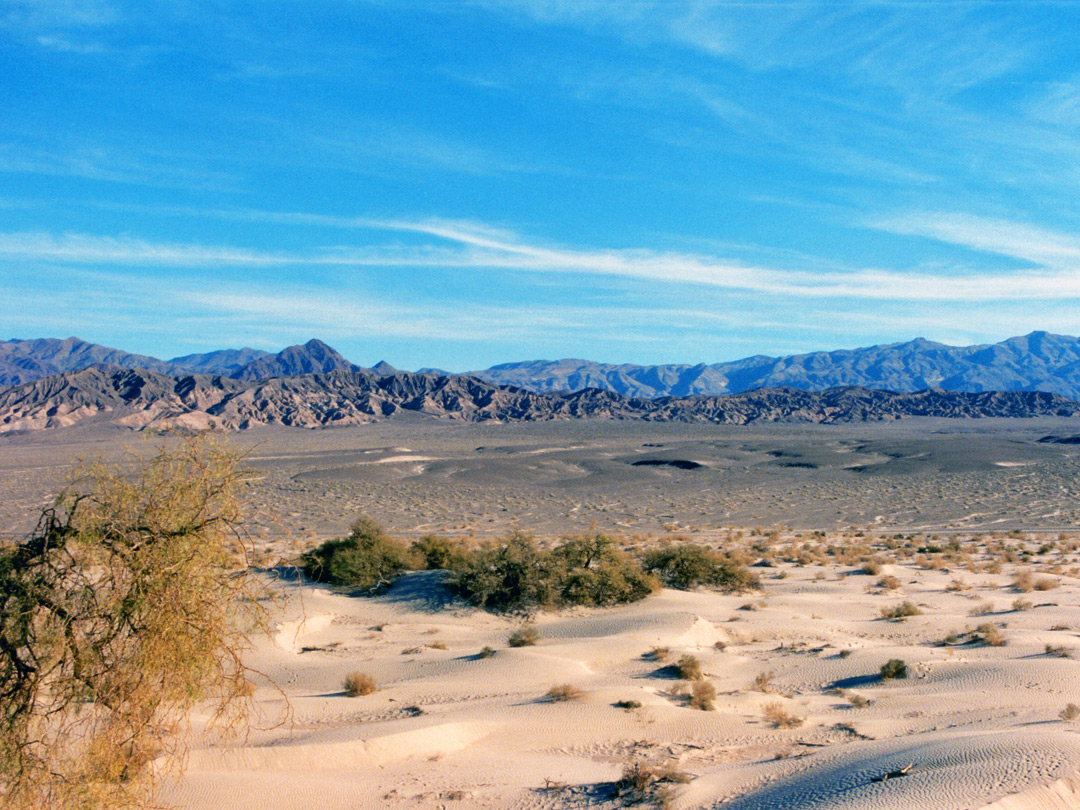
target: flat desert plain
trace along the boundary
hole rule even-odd
[[[264,430],[230,437],[248,453],[252,532],[274,601],[271,635],[253,639],[254,724],[248,736],[225,743],[196,741],[182,779],[166,787],[164,803],[186,810],[320,808],[615,808],[640,798],[670,808],[1049,809],[1080,807],[1080,547],[1077,482],[1080,425],[1064,420],[909,421],[879,425],[723,427],[594,422],[517,425],[391,423],[341,430]],[[667,589],[631,605],[506,616],[476,611],[450,594],[437,571],[410,572],[379,596],[364,596],[304,582],[285,564],[323,538],[342,535],[355,515],[366,512],[402,538],[434,533],[481,540],[520,527],[545,542],[593,528],[611,532],[626,549],[649,548],[678,536],[744,555],[761,580],[762,589],[738,594]],[[7,436],[0,447],[0,480],[5,492],[0,531],[18,535],[70,473],[72,459],[149,454],[159,441],[108,429]],[[535,646],[510,647],[507,639],[528,617],[538,630]],[[375,691],[350,697],[343,684],[353,673],[369,676]],[[679,660],[698,663],[701,678],[679,676]],[[707,711],[692,699],[710,690],[716,692]]]

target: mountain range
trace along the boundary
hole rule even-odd
[[[968,392],[1005,391],[1045,391],[1080,400],[1080,338],[1038,331],[994,344],[957,347],[918,338],[907,342],[852,349],[774,357],[759,355],[739,360],[709,364],[632,365],[572,359],[513,362],[464,373],[496,385],[511,385],[541,394],[599,388],[634,398],[733,394],[760,388],[787,387],[809,391],[849,386],[905,392],[934,388]],[[141,369],[177,377],[193,374],[210,374],[242,380],[261,380],[302,374],[344,371],[390,374],[398,371],[385,362],[369,368],[358,366],[318,339],[274,354],[250,348],[223,350],[162,360],[89,343],[73,337],[64,340],[50,339],[0,341],[0,386],[21,384],[55,374],[105,365]],[[423,369],[419,372],[452,376],[436,369]]]
[[[364,423],[407,413],[469,421],[551,420],[585,417],[740,424],[765,421],[832,422],[930,416],[953,417],[1080,416],[1080,339],[1037,332],[986,346],[952,347],[923,340],[858,349],[771,358],[761,356],[710,365],[634,366],[570,360],[507,364],[468,374],[399,371],[383,361],[370,369],[355,365],[320,340],[312,340],[274,354],[254,349],[229,349],[162,360],[68,338],[0,341],[0,413],[0,433],[64,426],[90,420],[141,429],[148,426],[239,429],[270,424],[310,427]]]
[[[849,387],[810,392],[790,388],[760,389],[733,395],[637,399],[594,388],[576,392],[538,393],[511,386],[496,386],[470,376],[337,370],[260,380],[239,380],[217,375],[170,376],[146,370],[99,366],[52,376],[0,390],[0,434],[68,426],[83,422],[104,422],[128,428],[242,429],[264,425],[318,427],[367,423],[410,413],[461,421],[538,421],[585,418],[742,424],[777,421],[826,423],[896,419],[914,416],[985,417],[1080,416],[1080,402],[1043,392],[947,392],[936,388],[912,393]]]

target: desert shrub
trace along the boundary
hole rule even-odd
[[[697,657],[688,654],[680,657],[672,667],[677,677],[687,680],[697,680],[703,677],[700,661]]]
[[[551,687],[546,694],[547,698],[552,702],[567,702],[580,700],[584,695],[581,689],[571,684],[562,684]]]
[[[764,705],[762,708],[764,718],[772,723],[775,728],[793,728],[801,726],[805,718],[800,718],[788,712],[780,701],[774,701]]]
[[[343,683],[343,688],[347,695],[352,697],[369,695],[377,691],[377,686],[373,677],[367,673],[359,672],[353,672],[346,676]]]
[[[697,680],[691,688],[690,707],[703,711],[713,711],[715,707],[716,689],[710,682],[703,680]]]
[[[760,587],[759,579],[744,566],[735,561],[732,557],[692,543],[683,542],[676,544],[667,544],[647,554],[644,560],[644,569],[655,574],[667,585],[674,588],[685,590],[701,585],[713,586],[725,591],[739,592]]]
[[[876,582],[877,587],[888,590],[893,590],[900,587],[900,582],[898,578],[892,575],[883,575]]]
[[[452,570],[460,559],[467,553],[464,546],[460,541],[453,541],[445,537],[433,535],[427,535],[412,543],[409,549],[412,556],[422,562],[424,568],[428,570]]]
[[[670,648],[661,646],[654,646],[643,656],[649,659],[659,662],[663,662],[667,660],[670,654]]]
[[[775,673],[771,672],[760,672],[754,679],[749,688],[755,691],[764,693],[768,693],[772,691],[772,681]]]
[[[675,796],[670,785],[687,783],[692,780],[689,775],[677,770],[673,762],[658,766],[638,760],[625,764],[621,777],[614,784],[615,794],[624,805],[651,805],[661,808],[669,808]]]
[[[600,534],[569,539],[554,549],[551,554],[553,572],[558,581],[557,600],[560,605],[577,605],[606,606],[640,600],[659,589],[659,583],[655,577],[645,572],[638,561],[618,549],[610,538]]]
[[[485,646],[478,652],[476,657],[479,659],[483,659],[491,657],[496,654],[496,650],[489,646]]]
[[[1045,591],[1054,589],[1059,586],[1059,581],[1051,577],[1040,577],[1034,581],[1033,588],[1038,591]]]
[[[1067,648],[1063,646],[1056,646],[1049,643],[1045,645],[1045,654],[1052,657],[1067,658],[1071,658],[1071,651]]]
[[[643,707],[641,701],[624,699],[617,701],[613,704],[614,706],[629,711]]]
[[[1080,716],[1080,707],[1070,702],[1059,714],[1059,716],[1062,720],[1071,721],[1077,720]]]
[[[497,611],[522,611],[540,605],[553,604],[555,591],[552,580],[550,560],[540,550],[532,536],[515,531],[502,540],[486,544],[455,562],[450,583],[452,588],[472,604],[485,609]]]
[[[145,807],[154,804],[154,784],[163,764],[182,762],[187,714],[199,701],[210,700],[211,729],[225,730],[242,721],[250,688],[240,656],[248,643],[243,631],[264,623],[262,603],[246,575],[245,544],[236,492],[239,479],[238,456],[203,439],[183,439],[130,472],[90,464],[79,469],[78,483],[44,513],[32,534],[21,544],[0,548],[0,805],[7,810],[60,810]]]
[[[864,696],[854,693],[848,696],[848,700],[851,706],[858,709],[867,708],[870,704],[870,700]]]
[[[883,664],[880,671],[880,675],[882,679],[903,679],[907,677],[907,670],[906,663],[900,659],[891,659]]]
[[[878,560],[870,559],[863,563],[859,570],[861,574],[877,576],[881,571],[881,564]]]
[[[883,619],[900,621],[911,616],[921,615],[921,610],[913,603],[909,601],[905,601],[892,607],[885,607],[881,609],[880,614]]]
[[[974,641],[983,643],[988,646],[1000,647],[1006,645],[1007,641],[998,628],[990,623],[983,623],[978,626],[974,632],[973,637]]]
[[[1012,603],[1012,610],[1017,612],[1026,611],[1032,609],[1033,604],[1030,600],[1019,598]]]
[[[1029,570],[1022,570],[1017,573],[1012,583],[1012,588],[1021,592],[1030,592],[1034,587],[1033,576]]]
[[[513,632],[508,639],[508,643],[510,647],[518,647],[531,646],[535,645],[539,638],[539,635],[536,627],[530,624],[525,624]]]
[[[449,559],[452,570],[451,587],[474,605],[494,611],[527,611],[534,608],[577,605],[604,606],[640,600],[660,587],[657,579],[645,572],[637,561],[619,550],[611,539],[600,534],[569,539],[549,552],[541,550],[530,536],[515,531],[505,539]]]
[[[373,593],[387,586],[409,569],[416,567],[417,562],[402,541],[389,537],[376,522],[362,515],[351,525],[349,537],[328,541],[302,555],[302,565],[305,574],[314,581],[361,589]]]

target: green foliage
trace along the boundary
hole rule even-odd
[[[632,558],[620,551],[609,538],[599,535],[571,538],[551,551],[543,551],[529,535],[515,531],[504,539],[455,558],[451,586],[472,604],[493,611],[527,611],[540,607],[554,607],[575,605],[604,606],[640,600],[657,589],[658,583]]]
[[[403,542],[387,536],[380,526],[368,517],[362,516],[351,525],[349,537],[328,541],[302,555],[303,572],[314,581],[362,589],[374,593],[387,586],[417,563]]]
[[[657,580],[642,569],[639,563],[617,548],[612,540],[601,534],[569,539],[551,552],[553,572],[558,581],[557,600],[560,605],[607,606],[641,600],[659,588]]]
[[[416,541],[410,547],[410,552],[414,558],[420,559],[427,570],[450,570],[455,568],[459,561],[466,553],[464,546],[461,542],[435,535],[428,535]]]
[[[263,612],[247,578],[236,489],[239,481],[236,455],[194,438],[143,463],[133,476],[99,465],[82,468],[77,491],[65,492],[25,543],[0,550],[0,804],[7,810],[99,810],[150,806],[158,765],[147,767],[153,759],[181,762],[188,714],[197,701],[215,700],[211,726],[223,731],[242,721],[250,686],[239,654],[248,646],[242,622],[262,622]]]
[[[725,591],[739,592],[761,587],[757,577],[729,556],[692,543],[667,544],[647,554],[644,560],[644,569],[657,575],[669,587],[686,590],[702,585],[713,586]]]

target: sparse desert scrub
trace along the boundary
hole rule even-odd
[[[1013,589],[1024,593],[1032,591],[1034,587],[1033,574],[1027,569],[1017,572],[1011,585]]]
[[[1059,586],[1059,581],[1051,577],[1040,577],[1033,582],[1034,589],[1038,591],[1045,591],[1054,589]]]
[[[344,678],[343,688],[346,694],[351,697],[364,696],[372,694],[378,689],[376,682],[372,676],[366,673],[360,672],[352,672]]]
[[[584,696],[584,692],[576,686],[571,684],[560,684],[550,688],[545,696],[552,702],[567,702],[580,700]]]
[[[900,659],[891,659],[881,666],[880,677],[883,679],[903,679],[907,677],[907,670],[906,663]]]
[[[711,683],[705,680],[699,680],[694,682],[691,689],[690,702],[691,708],[703,711],[713,711],[715,707],[716,689]]]
[[[798,727],[803,724],[804,719],[796,716],[788,712],[782,702],[778,701],[773,701],[763,705],[762,709],[763,717],[771,723],[776,728],[781,728],[785,729]]]
[[[509,635],[508,640],[508,645],[515,648],[535,645],[539,638],[539,633],[535,626],[530,624],[524,624]]]
[[[1030,600],[1019,598],[1012,603],[1012,610],[1017,612],[1030,610],[1033,606],[1033,604]]]
[[[677,677],[687,680],[700,680],[703,676],[700,661],[696,656],[687,654],[680,657],[672,667]]]
[[[1059,714],[1060,719],[1067,721],[1074,721],[1080,718],[1080,706],[1070,702]]]
[[[349,537],[328,541],[302,555],[302,565],[305,575],[316,581],[338,586],[353,587],[374,594],[389,585],[407,570],[417,567],[417,560],[402,541],[389,537],[377,523],[365,516],[361,516],[351,525]]]
[[[649,805],[659,808],[669,808],[675,796],[671,785],[688,783],[692,780],[689,775],[678,770],[674,762],[661,765],[650,764],[640,760],[634,760],[625,764],[620,779],[615,782],[615,794],[626,806]]]
[[[890,607],[883,607],[880,612],[881,617],[886,620],[901,621],[911,616],[921,615],[922,611],[913,603],[909,601],[905,601],[897,605]]]
[[[628,711],[641,708],[643,704],[639,701],[630,699],[624,699],[615,702],[613,705],[618,708],[621,708]]]
[[[643,657],[659,662],[663,662],[667,660],[670,654],[670,648],[661,646],[655,646],[648,651]]]
[[[483,659],[491,657],[496,654],[496,650],[489,646],[485,646],[477,653],[476,657],[479,659]]]
[[[981,616],[990,614],[994,612],[994,605],[988,601],[982,601],[975,604],[968,612],[968,616]]]
[[[702,585],[716,587],[722,590],[736,592],[760,588],[760,580],[744,566],[731,557],[692,542],[669,543],[647,554],[644,559],[644,568],[657,576],[669,587],[686,590]]]
[[[848,695],[847,699],[852,707],[859,709],[865,708],[870,705],[870,700],[864,696],[855,693]]]
[[[763,693],[768,693],[772,691],[772,682],[774,677],[774,673],[770,671],[767,672],[763,671],[756,676],[749,687],[751,690]]]
[[[896,576],[890,575],[883,575],[877,580],[876,585],[878,587],[887,590],[894,590],[900,588],[900,581]]]

